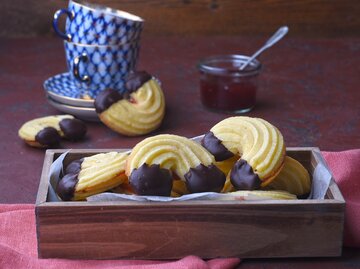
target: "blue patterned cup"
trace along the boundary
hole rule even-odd
[[[67,65],[69,72],[72,76],[79,91],[84,92],[90,97],[95,98],[99,92],[107,88],[112,88],[120,91],[124,90],[125,77],[132,71],[135,70],[137,60],[139,51],[139,42],[128,43],[116,46],[87,45],[64,41],[65,50]]]
[[[128,43],[139,40],[142,31],[144,20],[139,17],[123,11],[113,9],[106,7],[78,1],[70,0],[67,9],[61,9],[55,12],[53,22],[53,27],[58,36],[64,39],[75,43],[99,45],[116,45]],[[58,24],[58,20],[62,14],[66,14],[67,18],[64,33],[59,30]]]

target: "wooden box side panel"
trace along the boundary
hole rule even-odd
[[[203,258],[230,257],[256,258],[261,257],[288,257],[337,256],[341,254],[342,240],[341,228],[343,215],[343,209],[341,205],[324,203],[313,206],[306,204],[292,204],[288,205],[276,204],[269,205],[259,204],[240,204],[216,205],[170,206],[160,205],[152,207],[146,206],[90,206],[56,207],[38,206],[36,210],[38,235],[39,254],[41,258],[111,259],[118,258],[162,259],[174,259],[181,258],[187,255],[197,255]]]
[[[331,173],[331,172],[319,149],[315,147],[301,147],[299,148],[295,147],[287,148],[287,155],[297,160],[309,171],[310,175],[312,175],[317,165],[320,163]],[[346,203],[335,181],[332,177],[329,188],[327,192],[326,199],[331,199],[336,200],[342,203]]]

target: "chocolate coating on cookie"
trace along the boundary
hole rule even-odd
[[[230,158],[234,156],[234,154],[227,149],[222,143],[213,133],[214,132],[208,131],[210,132],[206,133],[201,142],[202,146],[206,148],[215,158],[216,161],[223,161]]]
[[[122,99],[123,99],[123,95],[117,91],[113,89],[105,89],[105,90],[99,93],[96,98],[94,103],[96,110],[97,113],[99,114],[106,110],[108,108],[113,104]]]
[[[65,174],[78,174],[80,172],[81,168],[81,164],[83,163],[84,159],[85,158],[81,158],[81,159],[73,161],[67,166],[65,170]]]
[[[60,198],[65,201],[70,201],[74,196],[75,189],[78,182],[78,174],[66,174],[58,183],[56,191]]]
[[[59,122],[60,130],[64,133],[64,137],[70,140],[74,140],[74,141],[82,139],[85,135],[87,131],[87,128],[85,124],[81,121],[77,119],[64,119]]]
[[[53,146],[58,144],[61,138],[58,132],[55,128],[51,127],[47,127],[43,129],[36,134],[35,139],[38,143],[44,146]]]
[[[224,173],[218,168],[214,165],[205,166],[201,164],[194,168],[190,168],[190,171],[185,174],[184,176],[186,180],[186,184],[188,189],[191,193],[206,192],[220,192],[224,185],[226,178]]]
[[[135,91],[140,88],[143,84],[152,79],[152,76],[148,73],[145,71],[137,71],[129,74],[126,80],[125,87],[127,91],[127,93],[131,93]]]
[[[308,198],[310,194],[311,193],[307,193],[302,195],[297,195],[297,198],[300,199],[308,199]]]
[[[131,186],[136,194],[141,195],[170,196],[172,187],[173,181],[170,171],[166,169],[160,168],[160,165],[156,164],[148,165],[145,163],[138,168],[133,170],[130,175],[129,180]]]
[[[238,190],[252,190],[259,189],[261,183],[260,179],[256,173],[254,173],[252,168],[245,160],[241,159],[234,164],[234,165],[230,173],[230,180],[233,186]]]

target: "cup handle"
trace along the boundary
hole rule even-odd
[[[60,31],[58,27],[58,21],[60,17],[62,14],[66,14],[69,19],[72,20],[74,19],[74,15],[73,12],[67,9],[61,9],[55,12],[53,20],[52,25],[57,35],[58,35],[62,38],[68,41],[71,41],[72,38],[70,34],[67,34]]]
[[[84,52],[83,54],[76,56],[73,61],[73,70],[72,70],[75,77],[77,79],[82,82],[90,82],[90,77],[87,75],[81,76],[79,73],[79,66],[80,62],[86,62],[88,61],[88,57]]]

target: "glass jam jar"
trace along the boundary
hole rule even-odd
[[[200,93],[202,104],[209,109],[234,113],[244,113],[249,111],[255,106],[258,83],[258,78],[261,68],[260,62],[256,60],[251,61],[244,70],[240,70],[240,67],[251,57],[240,55],[224,55],[220,56],[214,56],[201,60],[198,65],[198,69],[200,70]]]

